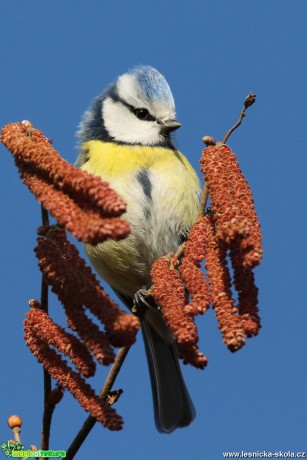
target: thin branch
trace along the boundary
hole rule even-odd
[[[49,445],[51,426],[52,417],[55,407],[56,406],[52,406],[47,402],[49,401],[44,401],[44,405],[43,422],[41,437],[41,449],[44,450],[49,450]],[[49,384],[48,379],[50,382],[50,390],[48,394],[50,394],[51,390],[51,380],[50,376],[46,370],[44,368],[44,392],[49,389],[48,388]]]
[[[47,313],[48,313],[48,285],[44,278],[44,276],[42,276],[41,289],[41,309]],[[47,210],[42,206],[41,207],[41,212],[42,224],[45,228],[49,226],[49,215]]]
[[[227,140],[234,130],[238,128],[242,122],[242,121],[246,114],[246,109],[252,105],[255,101],[257,96],[253,93],[249,93],[249,95],[245,98],[244,102],[244,106],[241,112],[238,120],[235,124],[235,125],[230,128],[224,136],[222,142],[224,144],[225,144]]]
[[[223,144],[225,144],[227,140],[232,133],[236,129],[239,127],[242,121],[245,116],[245,107],[244,107],[241,112],[238,120],[235,125],[232,126],[227,132],[224,137],[222,141]]]
[[[113,364],[108,375],[99,396],[103,399],[106,399],[108,392],[111,390],[114,383],[123,364],[130,349],[130,347],[122,347],[119,351]],[[78,451],[84,441],[96,423],[96,419],[92,416],[88,416],[83,425],[68,449],[66,453],[66,460],[72,460]]]
[[[49,226],[49,215],[47,210],[42,206],[41,205],[41,209],[42,225],[45,226]]]
[[[205,211],[206,205],[207,207],[207,203],[209,196],[209,190],[206,183],[205,185],[204,185],[204,186],[201,203],[199,208],[198,219],[196,220],[199,220],[204,217]]]
[[[173,257],[176,259],[178,259],[183,255],[186,244],[185,240],[179,247]]]
[[[51,424],[52,415],[54,410],[54,406],[51,406],[48,400],[51,390],[51,378],[47,370],[43,368],[44,390],[44,408],[42,428],[41,437],[41,450],[49,450],[49,444]],[[48,313],[48,285],[44,278],[44,275],[42,275],[41,290],[41,306],[42,310]],[[41,205],[42,226],[49,226],[49,218],[48,211]]]

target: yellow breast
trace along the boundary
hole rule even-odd
[[[95,140],[83,143],[80,161],[86,160],[81,167],[88,172],[99,176],[110,184],[127,202],[127,213],[122,217],[130,222],[131,234],[127,239],[120,242],[108,241],[96,246],[87,245],[86,249],[96,269],[103,278],[116,289],[125,294],[132,295],[140,288],[149,283],[149,271],[154,260],[170,251],[176,250],[178,243],[178,236],[182,228],[193,225],[196,219],[198,209],[200,188],[197,176],[187,159],[179,151],[159,147],[137,146],[123,145]]]
[[[179,161],[189,170],[196,174],[187,159],[179,151],[160,147],[154,147],[138,145],[123,145],[111,142],[107,142],[96,140],[92,140],[82,144],[81,156],[88,159],[81,167],[91,173],[105,178],[125,174],[140,168],[149,168],[153,166],[162,170],[171,166],[176,167]]]

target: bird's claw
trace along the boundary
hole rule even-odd
[[[156,308],[155,302],[153,298],[150,294],[146,289],[142,288],[138,290],[134,296],[132,311],[135,315],[141,318],[145,317],[146,313],[154,307]]]
[[[191,228],[192,227],[186,226],[180,232],[178,236],[178,240],[179,244],[181,244],[185,242],[188,239]]]

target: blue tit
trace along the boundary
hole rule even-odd
[[[149,66],[138,66],[120,76],[95,100],[83,116],[78,134],[81,140],[77,166],[107,181],[127,202],[127,211],[122,217],[130,223],[131,233],[127,239],[117,242],[111,240],[95,245],[85,244],[85,250],[97,272],[113,289],[124,303],[131,309],[135,294],[141,289],[151,288],[150,268],[156,259],[178,248],[180,231],[193,225],[197,218],[200,199],[200,184],[196,173],[184,155],[176,149],[171,133],[182,125],[175,119],[175,106],[173,96],[167,81],[157,70]],[[169,433],[177,428],[189,425],[195,417],[195,410],[182,376],[178,360],[177,350],[173,337],[158,308],[150,307],[146,312],[142,322],[142,329],[151,380],[156,427],[160,432]]]

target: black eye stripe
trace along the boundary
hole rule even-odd
[[[112,97],[113,100],[117,102],[120,102],[132,112],[138,118],[144,121],[155,121],[157,120],[154,116],[150,114],[148,110],[142,107],[138,108],[135,107],[129,104],[117,95],[113,94]],[[149,114],[145,117],[147,118],[141,118],[137,116],[137,111],[141,111],[139,110],[146,110],[148,113]]]

